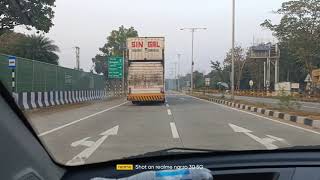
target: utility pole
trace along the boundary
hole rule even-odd
[[[235,81],[234,76],[234,67],[235,51],[235,0],[232,0],[232,62],[231,79],[231,99],[234,100],[234,79]]]
[[[180,91],[180,62],[181,54],[177,54],[178,58],[178,91]]]
[[[77,46],[75,47],[76,51],[76,69],[79,70],[80,70],[80,47]]]
[[[122,92],[123,96],[125,93],[125,89],[124,85],[125,87],[125,81],[124,83],[125,79],[124,74],[125,70],[124,72],[125,66],[124,68],[125,64],[125,49],[123,49],[123,53],[122,66]]]
[[[194,92],[193,91],[193,75],[194,59],[194,32],[197,30],[205,30],[208,28],[200,28],[195,27],[191,28],[182,28],[179,30],[190,30],[192,34],[192,53],[191,57],[192,55],[191,60],[192,58],[191,67],[191,78],[190,83],[191,81],[190,93]]]
[[[178,86],[177,83],[178,85],[177,78],[177,62],[174,63],[175,67],[175,80],[176,90],[178,90]]]

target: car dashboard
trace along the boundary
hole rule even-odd
[[[258,180],[297,180],[301,179],[316,180],[320,180],[320,153],[316,152],[306,152],[280,151],[266,152],[251,151],[228,154],[220,154],[216,155],[212,154],[202,154],[187,156],[158,157],[149,159],[145,158],[117,161],[106,163],[94,164],[76,167],[69,167],[68,170],[62,179],[65,180],[88,180],[95,177],[110,178],[110,179],[125,178],[144,172],[143,170],[120,171],[115,169],[117,164],[125,164],[155,166],[159,165],[174,166],[182,166],[199,165],[210,170],[214,180],[230,180],[235,179]]]

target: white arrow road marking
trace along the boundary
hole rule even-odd
[[[250,133],[253,132],[249,130],[235,125],[233,124],[229,124],[230,127],[236,132],[246,133]]]
[[[174,122],[170,122],[170,125],[173,138],[179,138],[179,136],[176,126]]]
[[[90,144],[92,146],[90,146],[71,159],[71,160],[66,163],[66,165],[72,166],[77,165],[85,164],[85,161],[95,152],[110,135],[117,135],[119,127],[119,125],[116,126],[100,134],[103,137],[99,138],[96,142],[89,141],[85,141],[91,137],[88,137],[81,140],[73,142],[73,143],[70,145],[74,147],[78,145],[84,145],[86,146]]]
[[[105,136],[113,135],[117,135],[119,127],[119,125],[118,125],[114,127],[100,134],[100,135]]]
[[[265,135],[268,137],[277,141],[279,141],[288,145],[290,145],[285,139],[274,136],[270,135]]]
[[[76,141],[71,144],[72,147],[76,147],[80,145],[86,146],[89,147],[93,145],[95,143],[92,141],[88,141],[86,140],[90,138],[91,137],[86,137],[86,138]]]
[[[259,143],[263,145],[268,149],[270,150],[272,149],[276,149],[279,147],[275,145],[271,143],[273,143],[277,141],[283,142],[287,144],[285,140],[284,139],[269,135],[265,135],[269,138],[260,138],[252,134],[251,135],[252,131],[239,126],[233,124],[229,124],[229,125],[233,130],[234,132],[243,133]]]

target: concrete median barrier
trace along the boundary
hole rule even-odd
[[[66,104],[70,104],[79,103],[87,101],[100,100],[105,99],[109,97],[113,97],[115,95],[112,93],[110,93],[103,90],[81,90],[77,91],[61,91],[39,92],[28,92],[14,93],[14,97],[16,102],[18,105],[22,110],[26,110],[47,107],[61,105]]]

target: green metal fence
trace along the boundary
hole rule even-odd
[[[41,92],[61,90],[61,91],[70,90],[101,90],[105,88],[105,81],[103,76],[90,73],[67,68],[50,64],[32,60],[17,57],[15,70],[16,74],[16,85],[15,92]],[[11,69],[8,68],[8,56],[0,53],[0,79],[11,92],[12,77],[11,79]]]

